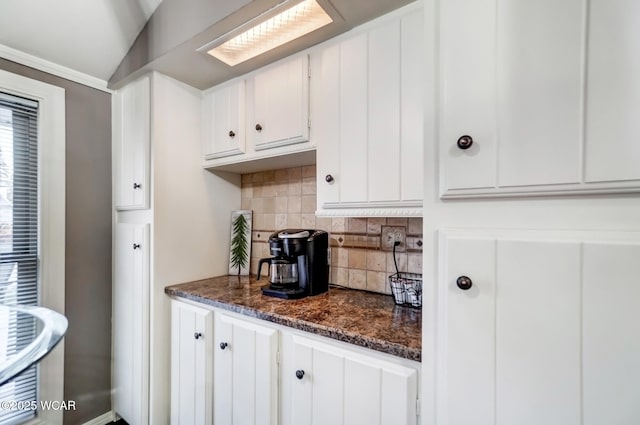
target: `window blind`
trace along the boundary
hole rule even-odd
[[[11,305],[38,305],[38,179],[37,132],[38,102],[0,92],[0,303]],[[0,364],[18,353],[37,336],[37,323],[31,316],[12,312],[0,316]],[[37,400],[37,367],[34,365],[12,381],[0,387],[0,401],[10,401],[16,408],[20,402],[24,406]],[[35,416],[35,410],[17,409],[0,410],[0,425],[16,424]]]

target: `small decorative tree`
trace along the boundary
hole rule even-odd
[[[231,244],[231,266],[238,269],[238,276],[241,272],[241,269],[247,265],[248,259],[248,241],[246,233],[247,233],[248,225],[246,220],[243,214],[239,214],[233,222],[233,232]]]

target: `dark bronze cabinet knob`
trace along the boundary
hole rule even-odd
[[[325,181],[328,183],[330,183],[334,182],[335,179],[334,178],[331,174],[327,174],[325,177]]]
[[[304,370],[297,370],[295,373],[296,377],[300,380],[303,379],[305,373]]]
[[[235,133],[235,132],[231,130],[232,131],[229,131],[228,135],[230,138],[234,138],[236,134]]]
[[[133,185],[133,189],[140,189],[142,187],[141,184],[137,183],[134,183]]]
[[[225,350],[227,348],[228,344],[229,343],[223,342],[221,342],[220,345],[219,344],[221,350]]]
[[[198,332],[195,332],[194,334],[194,338],[197,340],[201,338],[202,338],[202,333]]]
[[[469,149],[472,145],[473,144],[473,140],[471,136],[467,135],[462,135],[457,141],[457,147],[463,150]]]
[[[262,126],[260,124],[256,124],[255,129],[256,131],[260,132],[262,130]]]
[[[469,277],[465,276],[461,276],[457,278],[456,283],[458,287],[462,290],[467,290],[471,288],[473,284],[472,280]]]
[[[133,249],[136,250],[136,249],[140,249],[141,245],[139,244],[134,243],[133,245]]]

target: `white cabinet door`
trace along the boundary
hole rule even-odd
[[[219,425],[277,425],[278,421],[278,332],[272,328],[259,325],[216,312],[215,320],[214,391],[214,424]]]
[[[113,141],[115,184],[115,206],[117,210],[149,209],[149,201],[150,125],[150,77],[146,76],[129,84],[116,92],[113,96]]]
[[[583,0],[571,0],[563,2],[541,1],[454,0],[443,3],[441,10],[440,86],[441,126],[441,193],[442,197],[489,196],[516,194],[557,194],[581,192],[638,191],[640,184],[640,149],[636,134],[639,126],[634,114],[640,107],[636,76],[640,67],[638,56],[640,44],[621,49],[621,40],[636,40],[628,34],[640,34],[636,24],[622,18],[638,11],[638,5],[622,1],[587,8]],[[464,136],[471,137],[472,145],[464,144]]]
[[[211,425],[213,421],[213,344],[214,340],[213,327],[213,311],[172,300],[171,321],[172,319],[171,341],[171,425]]]
[[[245,79],[203,94],[203,153],[205,161],[245,153]]]
[[[417,421],[416,407],[418,384],[418,374],[415,369],[349,350],[300,336],[294,335],[292,339],[292,351],[291,362],[283,371],[283,379],[293,381],[291,385],[291,399],[288,406],[290,411],[282,413],[290,416],[288,423],[299,425],[352,425],[369,424],[392,425],[415,425]]]
[[[254,88],[254,122],[246,123],[255,151],[309,141],[309,57],[305,55],[287,61],[259,72],[253,78]]]
[[[115,245],[113,303],[113,401],[114,411],[131,425],[144,425],[148,424],[149,330],[149,226],[145,224],[131,224],[117,223],[114,244]]]
[[[640,409],[633,400],[638,393],[634,387],[640,377],[640,340],[629,335],[640,335],[640,289],[632,283],[640,271],[640,265],[632,258],[640,258],[640,241],[601,242],[610,236],[546,234],[534,240],[524,236],[507,234],[497,238],[445,233],[441,239],[441,261],[442,273],[440,288],[442,310],[439,319],[444,325],[438,349],[437,423],[442,425],[483,424],[531,424],[570,425],[607,423],[613,425],[633,423],[640,421]],[[614,359],[607,353],[624,353]]]
[[[318,198],[319,213],[325,215],[339,214],[347,208],[353,214],[371,215],[420,214],[423,195],[422,184],[423,153],[422,58],[422,10],[418,8],[394,18],[385,20],[318,53],[321,63],[322,93],[338,93],[321,102],[314,101],[314,120],[320,128],[317,136]]]

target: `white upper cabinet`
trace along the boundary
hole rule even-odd
[[[564,425],[597,424],[624,425],[638,422],[637,383],[640,378],[640,289],[636,283],[640,268],[640,240],[637,233],[593,232],[452,231],[441,234],[440,254],[441,286],[438,290],[440,301],[438,322],[442,324],[437,350],[437,423],[444,425],[479,424]]]
[[[281,63],[256,74],[253,80],[253,101],[254,113],[253,122],[248,123],[253,146],[256,151],[308,141],[309,133],[309,58],[306,54]]]
[[[640,28],[628,17],[640,14],[640,5],[633,1],[596,2],[588,7],[584,0],[553,1],[499,0],[452,0],[441,3],[440,80],[440,193],[443,198],[485,196],[640,191],[640,144],[637,139],[640,129],[637,113],[640,109],[640,88],[636,77],[640,70]]]
[[[113,124],[115,191],[115,208],[119,210],[126,210],[145,209],[149,208],[150,130],[150,78],[146,76],[131,83],[114,93],[112,102]]]
[[[310,77],[309,56],[305,54],[288,58],[224,84],[205,91],[203,98],[203,165],[206,169],[245,173],[260,170],[282,168],[298,165],[309,165],[315,162],[314,146],[310,139]]]
[[[246,132],[245,127],[245,80],[242,79],[231,84],[203,93],[203,154],[205,160],[220,158],[245,153]]]
[[[376,22],[363,30],[317,52],[311,62],[319,61],[317,73],[311,87],[321,94],[320,99],[312,98],[312,114],[314,118],[314,139],[317,146],[318,198],[318,215],[421,215],[423,192],[423,119],[422,92],[423,47],[422,9],[413,6],[395,15]]]

